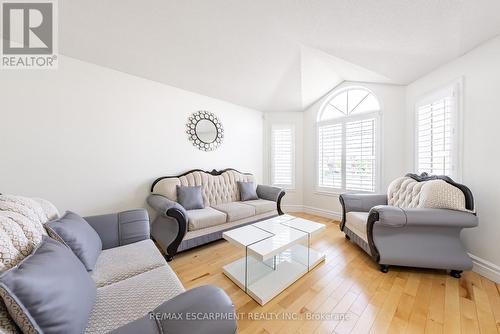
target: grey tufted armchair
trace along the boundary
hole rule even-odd
[[[348,193],[340,195],[340,201],[343,208],[343,216],[340,226],[346,237],[360,247],[379,263],[382,272],[387,272],[390,265],[443,269],[449,270],[451,276],[459,278],[462,271],[472,269],[472,262],[460,240],[461,229],[477,226],[478,222],[474,209],[473,195],[467,187],[457,183],[447,176],[430,176],[424,173],[421,175],[409,174],[392,182],[388,190],[388,194],[360,194]]]

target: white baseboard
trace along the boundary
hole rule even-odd
[[[473,271],[497,283],[500,283],[500,267],[486,260],[474,255],[469,253],[473,263],[473,267],[472,271]]]
[[[282,205],[282,208],[284,212],[303,212],[303,205]]]
[[[331,219],[340,220],[342,216],[342,214],[338,212],[322,209],[308,206],[298,205],[283,205],[283,208],[284,212],[303,212]]]

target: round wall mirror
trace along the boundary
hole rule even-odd
[[[197,136],[202,142],[207,143],[211,143],[216,140],[217,136],[217,129],[215,124],[211,121],[206,119],[202,119],[196,124],[195,131]]]
[[[214,150],[222,143],[224,131],[222,125],[218,119],[213,113],[206,111],[197,111],[190,116],[186,125],[186,132],[190,141],[199,149],[205,151],[210,151]]]

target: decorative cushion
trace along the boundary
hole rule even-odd
[[[3,301],[2,301],[0,297],[0,333],[3,334],[15,334],[19,333],[19,332],[16,325],[10,316]]]
[[[146,315],[162,303],[183,292],[184,288],[176,275],[168,265],[165,265],[160,267],[115,283],[97,289],[97,298],[87,326],[86,333],[106,333]]]
[[[50,236],[68,246],[81,261],[89,272],[94,269],[98,257],[102,250],[102,243],[100,238],[96,231],[81,217],[75,213],[67,211],[62,217],[54,221],[49,222],[45,224],[46,229]]]
[[[254,183],[252,182],[242,182],[238,181],[238,186],[240,194],[240,197],[241,201],[257,200],[258,198],[256,191],[256,187]]]
[[[346,215],[346,219],[345,226],[348,228],[366,242],[368,242],[367,233],[367,221],[369,213],[367,212],[348,212]]]
[[[41,241],[45,231],[40,223],[31,221],[19,213],[7,211],[0,211],[0,231],[2,234],[0,244],[0,271],[14,266],[26,256],[30,254],[32,251]]]
[[[229,202],[231,203],[226,203],[212,206],[213,208],[226,214],[228,222],[236,221],[242,219],[255,215],[256,210],[254,206],[248,205],[238,202]]]
[[[44,200],[4,194],[0,196],[0,231],[2,234],[0,248],[0,271],[5,270],[15,265],[31,252],[42,241],[42,236],[47,234],[42,224],[57,213],[57,209],[50,203]]]
[[[18,263],[25,257],[14,245],[9,235],[3,230],[4,226],[0,224],[0,272],[9,269],[14,266]]]
[[[48,201],[44,199],[40,198],[33,198],[33,200],[39,203],[43,210],[47,218],[47,221],[53,220],[59,218],[60,216],[59,212],[57,208],[55,205]]]
[[[231,202],[240,200],[240,196],[237,184],[237,181],[250,182],[254,182],[254,177],[250,174],[245,174],[232,170],[228,170],[216,176],[200,171],[195,171],[177,178],[164,178],[157,183],[154,188],[154,193],[163,195],[169,199],[178,202],[176,194],[176,185],[189,186],[202,186],[202,190],[205,207],[212,206],[217,204]]]
[[[15,212],[25,217],[34,223],[38,223],[41,232],[43,230],[42,224],[48,220],[47,216],[39,202],[38,202],[33,199],[25,197],[12,195],[0,195],[0,211],[6,211]]]
[[[436,208],[457,210],[464,211],[468,211],[465,207],[465,197],[462,191],[458,188],[450,184],[443,180],[432,180],[419,182],[409,177],[400,177],[391,182],[388,188],[388,204],[403,208]]]
[[[96,293],[96,286],[77,257],[66,247],[57,241],[45,236],[39,246],[17,266],[9,270],[0,276],[0,295],[4,302],[8,311],[12,318],[24,333],[81,333],[86,327],[89,316],[94,304]]]
[[[97,260],[95,269],[92,271],[91,276],[95,282],[97,287],[100,287],[121,281],[134,276],[159,267],[167,263],[151,239],[149,239],[122,246],[108,249],[102,251]]]
[[[201,186],[176,186],[178,203],[183,206],[187,210],[200,209],[204,208]]]
[[[191,231],[197,230],[217,225],[226,223],[227,215],[223,212],[214,209],[208,206],[207,208],[195,210],[191,210],[187,211],[188,219],[188,230]]]
[[[258,200],[253,200],[245,201],[245,203],[244,204],[253,206],[256,210],[256,214],[261,214],[267,212],[274,211],[272,210],[277,210],[277,206],[276,202],[262,199],[256,199]]]

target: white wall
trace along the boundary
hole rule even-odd
[[[500,274],[500,225],[499,221],[500,213],[500,174],[498,170],[500,163],[500,133],[499,129],[500,119],[500,110],[498,106],[500,83],[500,37],[497,37],[454,61],[421,78],[407,87],[407,117],[408,127],[413,127],[414,117],[414,106],[419,97],[445,85],[461,77],[464,79],[463,110],[463,141],[462,182],[470,187],[474,195],[479,219],[479,228],[465,230],[462,235],[466,247],[471,254],[484,260],[481,265],[488,266],[496,266],[495,270]],[[408,161],[413,162],[414,142],[413,133],[408,133],[407,142]]]
[[[295,184],[293,189],[287,189],[285,197],[283,197],[282,203],[284,211],[302,211],[303,195],[303,113],[299,112],[276,112],[272,113],[266,113],[264,125],[265,132],[264,149],[264,183],[271,184],[271,165],[270,161],[271,157],[271,128],[273,124],[282,124],[293,125],[295,129]]]
[[[404,141],[406,129],[405,125],[405,87],[401,86],[381,84],[372,84],[352,82],[344,82],[333,90],[335,91],[343,87],[354,85],[367,87],[377,96],[381,104],[382,111],[381,124],[381,187],[380,191],[384,192],[390,182],[394,179],[408,172],[408,167],[405,161],[405,151],[406,147]],[[316,165],[315,161],[316,153],[316,121],[318,112],[325,101],[331,94],[327,94],[326,96],[307,109],[303,116],[304,138],[303,149],[304,153],[303,180],[303,205],[307,211],[337,218],[341,217],[341,208],[337,194],[329,194],[321,193],[316,190]]]
[[[145,201],[152,181],[159,176],[174,175],[192,168],[213,169],[231,167],[256,174],[257,180],[262,180],[263,114],[259,112],[232,104],[66,57],[60,57],[59,69],[51,71],[1,71],[0,76],[0,192],[42,197],[51,201],[61,210],[71,209],[83,215],[96,214],[137,207],[146,207]],[[201,152],[190,144],[184,131],[187,117],[197,110],[213,111],[222,121],[225,131],[224,144],[214,152]]]

